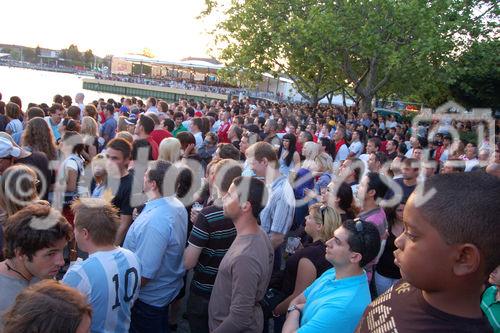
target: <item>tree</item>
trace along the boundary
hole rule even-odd
[[[89,49],[84,53],[83,58],[83,60],[86,66],[92,68],[94,62],[94,58],[93,51],[90,49]]]
[[[362,112],[370,112],[373,98],[377,95],[388,95],[394,93],[405,95],[413,93],[432,76],[436,68],[442,68],[455,54],[465,51],[475,38],[488,38],[484,18],[492,13],[497,16],[495,2],[476,0],[437,0],[433,1],[413,0],[348,0],[325,1],[301,0],[279,1],[247,0],[243,1],[233,1],[215,30],[216,42],[224,44],[220,58],[235,71],[250,71],[260,74],[267,71],[277,74],[285,73],[294,81],[299,91],[313,100],[339,87],[352,89],[356,95]],[[217,8],[218,0],[207,0],[206,15]]]
[[[451,97],[466,107],[472,108],[475,107],[500,107],[500,101],[499,89],[500,85],[500,52],[500,41],[496,40],[480,42],[475,43],[472,47],[459,58],[450,71],[452,78],[449,88]]]
[[[31,48],[25,47],[24,46],[22,52],[23,56],[23,60],[29,62],[36,62],[37,60],[37,56],[35,50]]]
[[[299,93],[314,105],[325,96],[343,85],[337,81],[337,74],[334,68],[324,61],[319,49],[324,46],[316,42],[317,37],[313,32],[321,27],[310,27],[319,8],[316,0],[296,0],[271,2],[264,0],[254,0],[241,3],[234,3],[227,13],[227,19],[219,24],[214,32],[217,42],[228,46],[220,51],[220,59],[227,64],[225,70],[227,76],[237,77],[240,82],[251,81],[262,81],[262,73],[269,73],[276,77],[284,75],[290,78],[294,83]]]
[[[78,49],[78,46],[74,44],[72,44],[68,47],[67,52],[67,58],[75,62],[81,61],[81,54]]]

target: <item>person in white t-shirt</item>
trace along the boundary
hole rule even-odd
[[[197,117],[196,117],[192,119],[191,124],[191,133],[193,134],[196,141],[196,149],[200,149],[203,143],[203,136],[201,130],[202,126],[202,122],[201,118]]]
[[[465,152],[465,172],[470,172],[477,165],[479,165],[479,161],[477,157],[478,156],[477,151],[477,146],[473,143],[469,143],[466,145]]]
[[[359,157],[363,151],[363,145],[360,140],[360,133],[357,129],[352,132],[352,139],[351,143],[349,147],[349,157]]]
[[[349,150],[346,144],[345,139],[345,132],[344,128],[340,127],[338,127],[335,132],[334,134],[334,138],[336,147],[336,154],[335,158],[334,163],[335,168],[338,168],[342,162],[343,161],[347,159],[349,155]]]

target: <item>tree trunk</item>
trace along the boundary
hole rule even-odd
[[[373,99],[373,96],[371,95],[366,96],[360,95],[359,98],[359,109],[360,113],[368,113],[370,116],[372,112],[372,107],[371,103]]]

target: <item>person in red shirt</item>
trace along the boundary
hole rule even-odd
[[[161,141],[165,138],[172,137],[172,134],[166,129],[161,126],[161,123],[159,118],[156,114],[152,113],[147,113],[147,117],[148,116],[153,120],[155,125],[154,129],[151,133],[150,135],[153,141],[155,141],[159,147]]]
[[[447,150],[450,147],[451,143],[451,136],[447,135],[443,136],[440,133],[436,134],[436,135],[438,142],[441,136],[442,138],[442,145],[439,145],[437,149],[436,147],[435,154],[435,159],[439,164],[442,155],[446,149]]]
[[[152,139],[151,134],[155,128],[155,124],[153,120],[149,115],[143,114],[140,118],[135,129],[135,133],[139,139],[146,139],[150,143],[152,150],[152,155],[155,161],[158,157],[158,151],[159,153],[158,144]]]
[[[228,136],[228,132],[231,125],[229,117],[229,113],[226,111],[222,111],[219,116],[221,123],[220,127],[217,134],[218,135],[219,143],[230,143]]]

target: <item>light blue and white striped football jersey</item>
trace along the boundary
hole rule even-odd
[[[104,251],[93,253],[84,261],[76,263],[69,268],[63,279],[64,283],[77,289],[86,296],[93,309],[91,328],[91,333],[129,332],[131,309],[139,293],[141,269],[137,256],[127,249],[118,248],[111,251]]]

